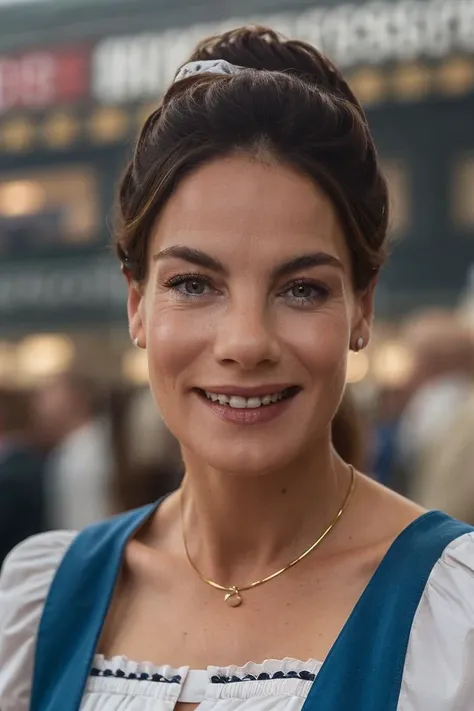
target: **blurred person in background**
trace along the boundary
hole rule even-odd
[[[364,112],[338,69],[313,46],[284,39],[267,28],[241,28],[200,43],[144,126],[120,188],[121,225],[117,236],[119,257],[128,282],[129,333],[136,346],[146,350],[152,393],[165,420],[181,445],[187,472],[181,488],[166,499],[77,533],[58,531],[31,539],[11,553],[0,580],[0,707],[4,711],[108,711],[205,709],[209,711],[351,711],[411,709],[418,711],[472,711],[474,603],[474,530],[438,512],[429,513],[364,475],[340,457],[333,446],[332,424],[345,390],[349,351],[361,351],[370,342],[377,275],[386,257],[389,195]]]
[[[31,434],[30,401],[27,393],[0,388],[0,567],[5,557],[12,548],[26,538],[46,530],[46,520],[44,489],[44,461],[38,450],[34,447]]]
[[[46,464],[45,482],[46,490],[48,527],[79,530],[109,515],[112,511],[112,482],[114,466],[109,423],[101,410],[100,398],[96,385],[89,379],[78,374],[57,375],[37,391],[34,402],[36,425],[42,443],[51,448]]]
[[[430,509],[440,509],[461,520],[474,526],[474,391],[472,387],[470,392],[466,392],[466,399],[449,418],[449,422],[444,433],[423,452],[420,461],[413,494],[422,505]]]
[[[399,430],[402,417],[408,396],[405,387],[383,387],[376,393],[374,406],[371,415],[371,445],[370,449],[371,457],[370,469],[376,480],[403,495],[408,495],[407,471],[400,456]]]
[[[408,401],[399,423],[398,438],[400,461],[407,474],[407,490],[410,497],[424,505],[429,500],[429,492],[433,485],[432,474],[424,465],[441,440],[449,432],[464,406],[474,383],[474,353],[472,335],[463,323],[458,320],[452,312],[440,310],[428,310],[415,315],[408,321],[404,330],[404,340],[412,354],[413,366],[411,377],[406,387]],[[440,501],[440,508],[445,509]]]
[[[419,347],[415,349],[422,373],[434,372],[434,377],[428,379],[414,399],[415,406],[412,412],[415,422],[417,417],[422,424],[422,438],[414,465],[411,494],[414,499],[428,509],[440,509],[461,520],[474,524],[474,337],[470,328],[453,314],[443,316],[431,315],[427,323],[423,321],[421,330],[413,340]],[[410,419],[405,426],[410,427]]]
[[[129,510],[152,502],[178,488],[183,474],[183,465],[179,445],[175,437],[171,434],[158,410],[149,388],[144,388],[127,394],[119,405],[116,398],[117,405],[113,419],[113,436],[116,467],[116,489],[120,510]]]

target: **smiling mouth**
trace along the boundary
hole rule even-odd
[[[279,402],[293,397],[302,389],[297,386],[292,386],[278,392],[266,394],[260,397],[254,396],[248,398],[237,395],[228,395],[206,391],[199,388],[194,389],[200,396],[216,404],[227,406],[233,409],[257,409],[261,407],[268,407],[274,405]]]

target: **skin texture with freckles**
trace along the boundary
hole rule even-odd
[[[325,658],[378,564],[395,538],[423,510],[359,474],[351,504],[322,546],[281,576],[244,594],[244,605],[233,610],[224,603],[223,593],[204,584],[190,565],[183,546],[183,525],[193,562],[205,576],[227,586],[242,586],[274,573],[303,552],[322,534],[341,506],[350,486],[350,468],[336,455],[331,442],[331,422],[343,393],[348,351],[360,336],[368,344],[373,313],[372,287],[362,294],[353,290],[347,242],[331,200],[309,178],[276,161],[262,161],[240,154],[210,161],[182,180],[158,217],[149,243],[147,280],[142,284],[130,283],[128,307],[131,334],[147,351],[152,392],[168,425],[181,443],[187,472],[183,490],[171,495],[159,508],[152,520],[127,546],[122,571],[98,649],[104,656],[124,655],[134,660],[198,669],[289,657],[301,660]],[[298,391],[272,419],[252,423],[227,421],[197,390],[267,388],[272,392],[280,386],[298,386]],[[175,711],[192,711],[194,705],[178,704]]]

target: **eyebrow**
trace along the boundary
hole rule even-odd
[[[299,256],[280,265],[273,271],[273,277],[277,279],[282,277],[289,276],[295,272],[304,269],[321,266],[330,266],[345,271],[342,262],[337,258],[329,254],[321,252],[316,253],[311,253]]]
[[[195,265],[203,267],[224,275],[229,275],[229,270],[219,260],[202,251],[184,246],[175,245],[164,249],[153,255],[153,261],[159,261],[172,258],[183,260]],[[272,273],[272,277],[276,279],[290,275],[302,269],[320,266],[329,266],[337,268],[344,271],[343,263],[337,258],[332,255],[322,252],[316,252],[302,255],[294,258],[276,267]]]
[[[168,247],[153,255],[153,261],[159,261],[172,258],[184,260],[192,264],[206,268],[221,274],[228,275],[228,270],[220,261],[204,252],[184,246],[177,245]]]

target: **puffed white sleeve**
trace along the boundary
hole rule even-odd
[[[33,670],[35,642],[45,600],[56,570],[76,533],[68,531],[57,531],[38,535],[28,539],[16,547],[5,559],[0,576],[0,711],[28,711],[29,705]]]
[[[422,709],[432,711],[472,711],[474,707],[474,531],[461,536],[448,545],[431,572],[413,622],[407,651],[398,711],[418,711]]]

